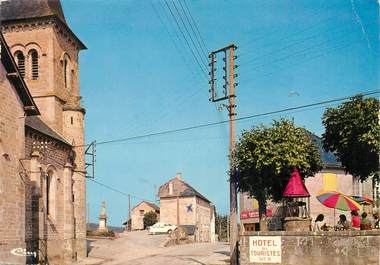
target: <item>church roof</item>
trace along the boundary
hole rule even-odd
[[[37,18],[51,16],[55,16],[61,20],[62,22],[66,24],[66,22],[61,5],[60,0],[10,0],[6,1],[1,1],[1,21],[12,20],[17,20],[24,19]]]
[[[33,20],[43,18],[54,18],[57,24],[59,24],[65,28],[72,36],[78,44],[80,49],[87,49],[83,43],[74,33],[67,24],[63,11],[60,0],[2,0],[0,6],[0,22],[4,24],[11,24],[18,21]]]
[[[61,142],[67,145],[68,145],[72,146],[61,136],[46,124],[38,117],[36,116],[29,116],[25,118],[25,124],[26,126],[31,128],[52,138]]]

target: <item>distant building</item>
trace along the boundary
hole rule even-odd
[[[323,169],[314,176],[305,179],[305,184],[311,196],[310,199],[310,214],[314,221],[318,214],[324,214],[325,218],[323,222],[330,226],[334,226],[334,210],[323,205],[317,200],[316,195],[323,190],[335,190],[347,195],[365,195],[371,198],[373,197],[372,178],[363,183],[358,179],[349,174],[346,174],[340,162],[337,161],[337,157],[332,152],[326,152],[323,148],[321,138],[312,134],[313,141],[318,147],[322,162],[323,162]],[[259,228],[258,201],[251,197],[246,193],[240,193],[240,220],[242,225],[241,228],[244,231],[251,231],[260,229]],[[269,230],[281,229],[281,220],[284,216],[281,205],[270,202],[268,202],[267,209],[267,215],[269,223]],[[336,210],[335,213],[336,220],[340,214],[345,214],[348,219],[350,219],[350,212],[347,212]]]
[[[144,224],[143,220],[146,213],[151,212],[151,211],[156,213],[157,215],[157,220],[159,220],[160,212],[160,208],[156,205],[152,203],[146,201],[142,201],[131,210],[131,230],[143,230],[144,228]]]
[[[195,238],[197,242],[214,242],[215,236],[215,207],[209,200],[188,184],[181,179],[181,173],[177,173],[176,177],[159,187],[160,207],[160,222],[168,223],[178,225],[189,225],[195,227]]]

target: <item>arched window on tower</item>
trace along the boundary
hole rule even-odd
[[[30,62],[31,70],[31,79],[33,80],[37,80],[39,76],[39,63],[38,52],[34,49],[32,49],[29,53],[29,57],[31,64]]]
[[[68,61],[66,57],[64,60],[64,70],[63,68],[64,76],[64,84],[65,88],[67,88],[68,82],[67,78],[68,79],[67,71],[68,67]]]
[[[21,76],[23,79],[25,76],[25,58],[24,54],[20,51],[16,51],[14,55],[15,56],[15,60]]]
[[[71,89],[72,85],[72,73],[71,75],[72,67],[70,57],[66,52],[64,53],[63,53],[60,60],[62,67],[62,72],[63,82],[64,88]]]

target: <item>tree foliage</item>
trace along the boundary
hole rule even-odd
[[[293,121],[282,119],[278,121],[273,121],[272,126],[268,127],[262,125],[254,128],[249,131],[244,131],[236,146],[233,158],[238,170],[238,189],[243,192],[247,192],[259,201],[260,217],[266,210],[266,200],[271,199],[277,201],[281,199],[283,192],[293,170],[297,167],[302,177],[314,176],[322,167],[322,164],[318,150],[312,141],[311,136],[305,129],[294,126]]]
[[[215,233],[218,234],[220,242],[221,241],[227,241],[227,237],[228,225],[227,215],[221,215],[217,214],[215,220]]]
[[[335,153],[347,172],[354,176],[358,177],[362,181],[366,180],[370,175],[375,174],[378,178],[379,164],[380,140],[379,109],[380,105],[379,99],[371,98],[364,99],[362,95],[354,96],[350,101],[341,104],[336,108],[329,108],[324,112],[323,119],[323,124],[325,127],[325,132],[323,135],[323,140],[324,148]]]
[[[145,212],[143,220],[144,228],[144,229],[153,225],[158,222],[157,218],[157,214],[153,211],[151,211],[146,213]]]

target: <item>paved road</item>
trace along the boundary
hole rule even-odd
[[[200,243],[183,245],[168,247],[161,247],[162,242],[166,239],[166,235],[147,235],[146,231],[122,233],[120,238],[115,240],[107,240],[103,239],[97,240],[90,240],[89,243],[90,248],[89,257],[79,265],[93,265],[97,264],[112,265],[201,265],[224,265],[229,259],[229,246],[225,243]]]

